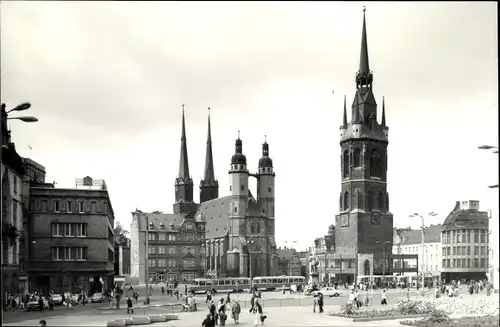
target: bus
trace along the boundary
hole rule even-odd
[[[241,292],[245,290],[250,290],[250,279],[243,277],[228,277],[226,278],[195,278],[193,283],[190,289],[196,293],[206,293],[209,289],[211,292],[214,288],[218,292]]]
[[[256,287],[257,289],[270,291],[278,289],[281,289],[284,285],[286,289],[289,289],[292,284],[294,284],[298,287],[304,288],[306,284],[306,279],[302,276],[265,276],[261,277],[253,277],[253,287]]]

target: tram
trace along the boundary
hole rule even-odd
[[[284,286],[288,290],[293,283],[298,287],[304,288],[306,284],[306,279],[302,276],[264,276],[262,277],[254,277],[252,281],[253,281],[253,286],[260,290],[265,290],[270,291],[280,289]]]
[[[195,278],[193,285],[189,288],[196,293],[205,293],[209,290],[211,291],[215,289],[217,293],[218,292],[236,292],[249,291],[251,287],[250,284],[250,278],[240,277],[230,277],[226,278]]]

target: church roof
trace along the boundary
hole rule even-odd
[[[370,129],[367,125],[363,125],[362,131],[359,137],[354,137],[353,128],[353,124],[349,123],[345,132],[343,136],[342,137],[340,142],[346,141],[350,139],[362,139],[364,138],[383,142],[387,142],[387,138],[386,138],[384,133],[378,122],[375,123],[375,127],[374,129]]]
[[[198,211],[196,215],[196,220],[206,222],[205,231],[206,229],[206,239],[219,238],[225,237],[229,230],[229,212],[230,210],[229,205],[231,196],[226,196],[204,202],[200,204]],[[248,206],[246,216],[249,217],[261,217],[260,208],[249,189]]]

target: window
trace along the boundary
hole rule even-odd
[[[467,230],[467,243],[471,243],[471,240],[472,230]]]
[[[347,150],[345,150],[343,154],[342,160],[343,166],[343,176],[344,178],[348,177],[349,173],[349,164],[350,166],[349,159],[349,151]]]
[[[234,212],[237,213],[237,207],[234,207]]]
[[[461,239],[461,232],[462,231],[458,230],[456,232],[456,243],[460,243]]]
[[[486,253],[485,249],[486,250],[485,246],[481,246],[480,248],[481,252],[481,255],[485,255],[486,254],[485,251]]]
[[[108,261],[114,261],[114,252],[110,249],[108,249]]]
[[[482,243],[486,243],[486,232],[485,230],[481,230],[480,233],[480,242]]]
[[[78,202],[78,212],[80,213],[84,213],[84,203],[82,202]]]
[[[71,201],[67,201],[67,212],[70,213],[72,212],[72,203]]]
[[[469,257],[467,260],[467,267],[470,268],[471,268],[471,260]]]
[[[467,268],[467,261],[464,257],[462,260],[462,266],[463,268]]]
[[[186,268],[194,268],[195,266],[195,260],[183,260],[183,267]]]
[[[187,224],[186,226],[186,230],[192,230],[193,229],[193,225],[191,224]]]
[[[383,192],[379,192],[378,201],[378,208],[380,209],[384,209],[384,196]]]
[[[175,268],[176,266],[176,261],[174,260],[168,260],[168,267],[171,268]]]
[[[17,194],[17,177],[15,174],[13,177],[13,190],[14,194]]]
[[[60,247],[53,247],[52,250],[52,260],[57,260],[55,261],[62,260],[63,260],[64,255],[62,249],[64,248]]]
[[[450,259],[445,259],[447,260],[446,263],[446,267],[451,268],[450,265]]]
[[[370,191],[368,191],[367,196],[367,207],[368,211],[371,211],[373,208],[373,193]]]
[[[373,150],[371,155],[370,158],[370,176],[377,177],[379,177],[380,173],[380,161],[378,152],[375,148],[375,150]]]
[[[474,246],[474,255],[479,255],[479,246]]]
[[[245,190],[245,186],[243,185],[240,186],[241,191],[244,191]]]
[[[153,255],[157,254],[156,253],[156,248],[153,246],[149,246],[148,250],[148,254]]]
[[[60,211],[60,200],[55,200],[54,203],[54,212],[59,213]]]
[[[161,259],[157,261],[159,262],[158,263],[159,267],[166,267],[166,261],[165,259]]]
[[[62,261],[87,260],[87,247],[68,247],[58,246],[52,248],[52,260],[58,261]],[[114,260],[113,252],[110,250],[113,257],[111,261]]]
[[[467,241],[467,230],[463,230],[465,231],[462,231],[462,243],[466,243]]]
[[[77,247],[76,250],[76,260],[87,260],[87,248],[85,247]]]
[[[168,240],[171,241],[175,241],[176,240],[176,236],[172,234],[169,234],[168,236]]]
[[[452,263],[452,267],[450,268],[456,268],[456,259],[453,259]]]
[[[474,230],[474,243],[479,243],[479,230]]]
[[[450,247],[447,247],[447,254],[448,256],[452,254],[450,253],[451,249]]]
[[[268,187],[268,192],[272,192],[272,188],[270,187]]]
[[[162,255],[166,254],[166,248],[164,246],[160,246],[162,247],[159,247],[159,252],[158,254]]]
[[[161,241],[165,241],[166,237],[164,233],[160,233],[159,236],[159,240]]]
[[[467,246],[467,255],[470,255],[471,253],[471,246]]]
[[[353,158],[354,162],[354,167],[360,167],[361,165],[361,159],[360,161],[361,155],[361,150],[359,148],[355,148],[354,150],[354,154]]]
[[[456,255],[456,247],[453,247],[452,250],[452,255]]]
[[[170,254],[175,255],[176,253],[176,248],[174,247],[169,247],[168,250],[168,254]]]
[[[457,259],[457,267],[455,268],[461,268],[461,259]]]
[[[461,255],[461,248],[459,245],[457,248],[457,253],[455,254],[460,255]]]
[[[76,236],[83,237],[83,236],[87,236],[87,225],[82,223],[76,223],[78,224],[74,224],[76,228],[75,230],[76,234]]]
[[[443,248],[442,251],[442,255],[445,256],[446,256],[446,248]]]
[[[148,266],[151,267],[156,267],[156,260],[150,260],[152,259],[148,260]]]
[[[476,258],[474,260],[474,268],[479,268],[479,260],[480,259]]]
[[[442,264],[443,268],[446,268],[446,259],[442,259]]]
[[[155,234],[153,233],[148,233],[148,240],[150,241],[154,241],[155,239]]]

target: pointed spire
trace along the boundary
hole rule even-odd
[[[382,115],[381,126],[385,127],[386,125],[385,108],[385,97],[383,97],[382,108]]]
[[[205,164],[204,177],[203,179],[205,182],[210,181],[215,181],[214,167],[212,149],[211,132],[210,111],[210,106],[208,109],[209,112],[208,117],[208,132],[207,136],[206,155]]]
[[[363,18],[362,35],[360,57],[360,62],[359,69],[356,75],[356,80],[358,87],[365,86],[370,86],[372,82],[373,77],[370,71],[369,66],[369,61],[367,41],[366,21],[365,12],[367,7],[363,7]]]
[[[347,125],[347,114],[346,99],[346,95],[344,95],[344,103],[343,120],[343,125],[341,126],[346,127]]]
[[[264,157],[268,157],[269,155],[269,144],[267,142],[267,135],[265,135],[265,140],[263,144],[262,145],[262,156]]]
[[[181,178],[188,178],[190,177],[189,170],[188,158],[187,143],[186,137],[185,120],[184,103],[182,106],[182,122],[181,143],[180,159],[179,166],[179,172],[178,177]]]

